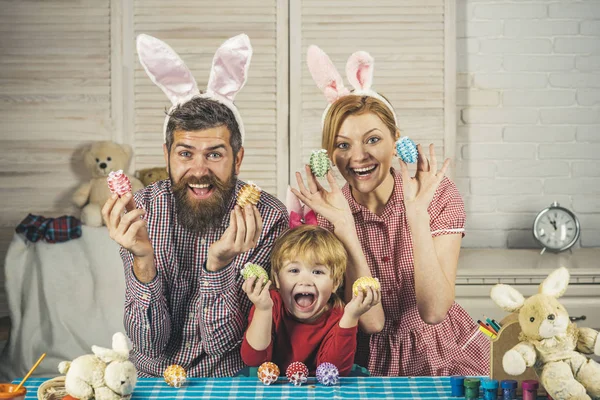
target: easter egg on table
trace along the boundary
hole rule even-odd
[[[331,386],[336,385],[339,381],[339,371],[337,367],[333,364],[328,362],[324,362],[319,365],[316,370],[316,375],[318,382],[326,386]]]
[[[187,380],[187,374],[184,368],[178,365],[171,365],[166,368],[163,374],[165,381],[168,385],[176,388],[180,388]]]
[[[309,372],[307,366],[301,362],[298,361],[291,363],[288,367],[286,371],[286,376],[290,383],[294,384],[295,386],[299,386],[307,381]]]
[[[264,362],[258,369],[258,376],[260,381],[265,385],[269,385],[277,381],[278,377],[279,377],[280,371],[279,367],[275,364],[271,362]]]

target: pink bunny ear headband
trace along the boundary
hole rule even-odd
[[[190,71],[175,51],[165,43],[160,40],[145,34],[140,34],[137,38],[137,49],[141,63],[150,78],[167,96],[172,104],[168,114],[177,106],[185,103],[195,97],[205,98],[214,100],[226,106],[233,112],[241,134],[242,144],[244,140],[244,128],[242,119],[237,108],[233,102],[236,95],[243,87],[247,80],[248,70],[252,55],[252,48],[248,37],[244,33],[229,39],[219,47],[214,56],[206,92],[201,94],[198,88],[197,84]],[[166,131],[169,115],[166,116],[163,128],[163,135],[166,143]]]
[[[307,56],[307,62],[309,70],[313,78],[319,89],[323,92],[329,103],[324,112],[322,118],[322,126],[329,109],[334,102],[340,98],[348,95],[369,96],[377,99],[384,103],[389,109],[394,117],[395,124],[397,125],[397,118],[393,108],[389,102],[376,92],[371,89],[373,78],[374,60],[369,53],[362,51],[355,52],[349,58],[346,65],[346,73],[348,80],[354,89],[352,92],[345,87],[341,76],[326,53],[314,44],[308,47]]]
[[[310,225],[318,225],[316,216],[315,212],[305,205],[302,205],[297,197],[296,197],[288,186],[286,197],[286,206],[288,210],[289,214],[289,228],[292,229],[305,224]]]

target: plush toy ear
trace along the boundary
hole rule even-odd
[[[132,349],[132,345],[131,342],[127,336],[121,332],[118,332],[113,335],[112,342],[112,346],[115,351],[128,354],[131,349]]]
[[[307,62],[308,68],[313,78],[319,89],[323,92],[329,103],[332,103],[341,97],[350,94],[349,90],[345,88],[341,76],[332,62],[325,52],[315,45],[310,45],[307,51]]]
[[[188,100],[195,95],[199,94],[197,84],[190,71],[174,50],[165,43],[158,39],[145,34],[140,34],[137,38],[137,49],[140,61],[146,72],[150,78],[167,96],[173,105],[175,105]]]
[[[347,61],[346,72],[348,80],[355,89],[359,91],[367,91],[371,88],[373,80],[374,59],[370,55],[370,54],[364,51],[358,51],[351,55]]]
[[[249,37],[245,34],[241,34],[229,39],[219,47],[214,56],[207,88],[208,93],[216,94],[232,102],[233,102],[236,95],[244,86],[247,80],[248,71],[253,51],[251,46]]]
[[[561,267],[550,274],[540,285],[539,289],[539,293],[557,298],[561,297],[566,290],[569,283],[570,276],[569,272],[565,267]]]
[[[111,361],[121,360],[123,359],[121,354],[117,352],[112,349],[109,349],[93,345],[91,349],[94,354],[101,360],[106,363],[113,362]]]
[[[515,289],[508,285],[502,284],[497,284],[492,288],[490,296],[495,303],[502,309],[508,312],[515,312],[519,310],[524,304],[525,300],[522,294]]]

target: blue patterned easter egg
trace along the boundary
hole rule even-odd
[[[407,163],[416,163],[418,154],[417,149],[415,142],[414,142],[409,137],[405,136],[396,141],[396,155],[400,158]]]

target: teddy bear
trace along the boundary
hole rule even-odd
[[[60,363],[58,369],[61,374],[66,374],[65,381],[65,389],[69,395],[80,400],[86,400],[94,398],[98,400],[117,400],[130,398],[137,381],[137,372],[132,362],[128,361],[131,343],[125,334],[118,332],[113,335],[112,342],[112,350],[92,345],[92,354],[83,355],[70,362],[64,361]]]
[[[144,186],[147,186],[157,181],[169,179],[169,175],[165,167],[157,167],[153,168],[150,168],[138,170],[136,171],[135,176],[141,181]]]
[[[73,195],[73,203],[82,209],[81,214],[81,219],[83,223],[89,226],[99,227],[103,225],[103,221],[101,213],[101,209],[111,194],[107,184],[107,177],[111,171],[126,170],[132,155],[132,150],[130,146],[118,144],[110,141],[100,141],[94,143],[84,151],[84,162],[87,169],[91,172],[92,176],[90,181],[80,186]],[[130,177],[133,193],[145,186],[136,178]]]
[[[509,285],[499,284],[492,287],[491,298],[499,307],[508,312],[517,312],[521,333],[519,337],[519,343],[505,353],[502,361],[505,372],[511,375],[521,375],[527,367],[533,367],[549,395],[556,400],[565,399],[600,399],[600,364],[582,354],[591,354],[600,355],[600,334],[596,331],[586,327],[579,328],[571,322],[567,310],[557,299],[563,295],[568,285],[570,275],[566,268],[562,267],[552,272],[541,284],[538,293],[526,299],[521,293]]]

